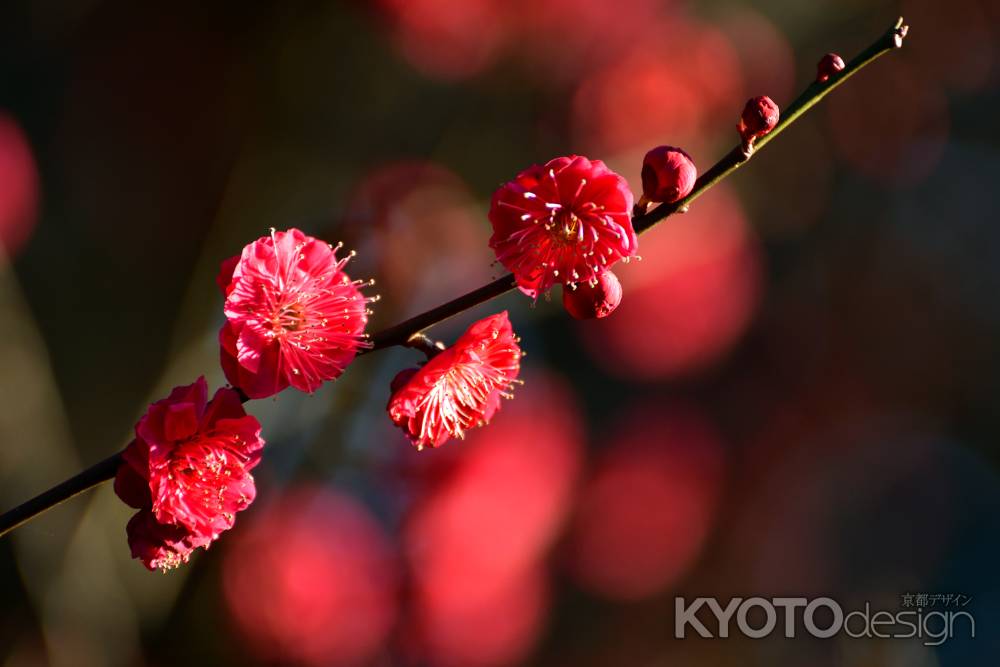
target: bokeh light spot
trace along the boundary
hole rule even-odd
[[[756,303],[760,286],[760,269],[757,245],[736,197],[724,185],[715,187],[710,194],[698,200],[687,214],[670,219],[640,238],[640,254],[651,259],[616,267],[624,289],[624,297],[616,312],[598,323],[579,323],[579,328],[594,360],[613,374],[638,379],[657,379],[696,371],[715,361],[731,347],[748,325]]]
[[[15,257],[31,237],[38,216],[39,194],[38,173],[29,143],[19,125],[7,114],[0,112],[0,244],[8,256]]]
[[[716,28],[678,16],[649,25],[634,37],[632,48],[583,79],[573,98],[573,128],[576,141],[594,151],[623,151],[665,142],[674,144],[688,141],[711,128],[738,104],[742,88],[742,74],[735,50],[724,34]]]
[[[414,68],[431,78],[449,81],[465,79],[481,72],[494,63],[505,44],[508,32],[503,3],[496,0],[463,0],[459,3],[448,0],[379,0],[379,4],[392,30],[393,37],[398,49]]]
[[[238,630],[253,649],[265,657],[287,663],[310,665],[353,665],[370,658],[381,648],[394,621],[397,606],[395,555],[381,527],[355,499],[328,489],[303,487],[292,491],[265,508],[249,513],[233,536],[226,553],[223,583],[226,601]]]
[[[542,620],[543,592],[538,570],[568,512],[580,465],[582,429],[571,393],[561,381],[530,373],[514,401],[506,403],[489,427],[470,434],[466,441],[449,446],[463,448],[462,455],[452,461],[450,470],[416,504],[405,528],[405,546],[412,570],[424,648],[438,664],[504,664],[528,650]]]
[[[569,569],[581,586],[608,598],[626,600],[641,599],[663,591],[685,574],[697,557],[712,526],[723,483],[723,454],[719,438],[710,422],[693,408],[654,406],[639,407],[622,419],[582,493],[568,544]]]

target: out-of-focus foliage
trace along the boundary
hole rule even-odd
[[[291,393],[249,404],[269,441],[257,472],[258,500],[213,548],[169,576],[153,575],[129,559],[123,530],[129,513],[107,486],[60,507],[0,542],[0,665],[331,664],[414,665],[975,665],[997,655],[1000,538],[997,534],[1000,337],[1000,135],[1000,5],[996,0],[800,2],[785,0],[365,0],[319,3],[235,3],[15,0],[0,7],[0,499],[5,508],[123,446],[148,401],[202,374],[221,386],[216,335],[223,316],[214,278],[219,262],[271,227],[294,227],[360,251],[351,275],[378,281],[377,330],[495,277],[485,212],[492,189],[531,163],[574,152],[605,160],[638,190],[642,155],[656,143],[683,146],[703,170],[737,142],[736,121],[747,97],[767,94],[783,107],[814,76],[817,59],[832,50],[849,59],[902,12],[912,27],[904,49],[864,70],[729,180],[640,240],[642,261],[618,268],[625,299],[611,318],[577,323],[552,301],[511,294],[432,330],[449,342],[476,318],[507,307],[526,352],[524,385],[487,428],[437,450],[415,453],[383,413],[391,377],[419,355],[400,349],[363,357],[341,379],[310,397]],[[901,593],[965,593],[980,631],[935,649],[905,640],[673,640],[674,596],[828,595],[848,605],[898,606]]]

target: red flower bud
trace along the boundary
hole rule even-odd
[[[754,140],[767,134],[777,125],[779,118],[779,107],[767,95],[749,99],[744,109],[739,123],[737,127],[745,146],[751,146]]]
[[[607,317],[618,307],[622,298],[622,288],[618,279],[612,271],[606,270],[596,278],[596,284],[580,283],[574,291],[564,285],[563,294],[563,304],[567,311],[576,319],[597,319]]]
[[[691,192],[697,177],[697,170],[690,156],[681,149],[669,146],[660,146],[649,151],[644,158],[641,175],[643,187],[643,197],[650,202],[675,202],[685,197]]]
[[[838,55],[834,53],[828,53],[822,57],[817,66],[817,82],[825,82],[833,75],[845,68],[845,64],[842,58]]]

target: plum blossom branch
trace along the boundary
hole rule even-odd
[[[846,65],[844,69],[829,76],[826,81],[812,83],[787,107],[781,120],[770,132],[755,142],[754,150],[759,150],[787,128],[814,105],[856,73],[882,55],[901,46],[908,29],[901,16],[892,27]],[[404,344],[411,336],[477,305],[502,295],[516,287],[514,274],[507,274],[462,296],[372,335],[372,346],[367,352]],[[632,219],[636,234],[642,234],[673,214],[686,212],[692,202],[748,161],[753,156],[745,153],[742,146],[737,146],[699,177],[690,193],[676,202],[662,204],[647,212]]]
[[[886,53],[901,46],[909,28],[900,17],[885,33],[838,71],[833,72],[812,83],[786,107],[781,119],[770,132],[756,139],[750,150],[744,145],[737,146],[699,177],[689,194],[675,202],[662,204],[633,218],[632,223],[637,234],[646,232],[671,215],[685,212],[696,199],[747,162],[754,153],[768,144],[828,94],[866,66]],[[405,346],[421,350],[433,357],[441,348],[422,332],[432,326],[514,289],[517,285],[514,274],[507,274],[470,292],[372,335],[370,347],[360,350],[361,354],[394,346]],[[123,459],[120,451],[0,516],[0,537],[49,509],[89,489],[115,477]]]

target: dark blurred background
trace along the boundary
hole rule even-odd
[[[203,373],[217,387],[221,299],[213,280],[220,261],[269,229],[293,227],[358,250],[351,277],[376,278],[381,295],[372,329],[396,322],[496,276],[485,214],[491,190],[531,163],[574,152],[605,160],[636,186],[643,152],[660,143],[683,146],[704,170],[736,142],[735,122],[746,98],[767,93],[784,107],[815,74],[815,63],[829,50],[850,58],[903,14],[912,28],[905,46],[852,79],[731,178],[640,241],[643,261],[621,268],[624,304],[604,322],[573,322],[558,303],[511,294],[432,330],[450,342],[476,317],[507,307],[527,352],[524,386],[487,429],[417,456],[383,413],[391,376],[420,357],[398,349],[360,359],[343,378],[312,396],[291,393],[251,404],[268,442],[257,501],[216,545],[169,575],[152,574],[130,559],[123,529],[130,512],[107,486],[60,507],[0,542],[0,665],[576,665],[993,665],[1000,648],[998,485],[1000,282],[1000,4],[995,0],[753,0],[380,0],[371,2],[139,3],[108,0],[34,0],[0,5],[0,505],[7,508],[122,447],[148,402]],[[782,638],[673,639],[675,596],[832,596],[846,608],[900,609],[903,594],[963,594],[978,627],[935,648],[916,640]]]

